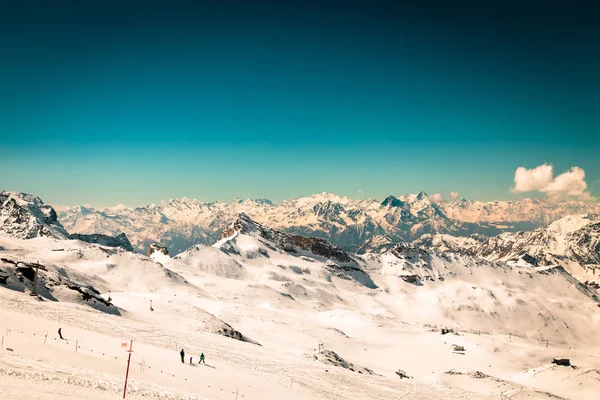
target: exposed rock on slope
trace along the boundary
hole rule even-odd
[[[368,287],[375,288],[376,286],[368,275],[355,260],[338,246],[326,239],[289,234],[266,227],[252,220],[245,214],[241,213],[235,221],[223,231],[219,240],[215,245],[225,253],[243,255],[248,258],[252,258],[260,256],[269,257],[269,251],[281,252],[301,257],[311,257],[325,263],[325,267],[331,274],[343,279],[354,280]],[[249,251],[247,246],[238,243],[239,236],[249,236],[258,240],[264,247],[257,247]]]
[[[205,311],[206,318],[202,322],[202,326],[201,330],[213,333],[227,337],[237,340],[261,346],[261,344],[254,340],[246,336],[232,327],[232,326],[211,314]]]
[[[101,234],[71,234],[69,237],[72,239],[80,240],[89,243],[94,243],[110,247],[120,247],[125,250],[133,252],[134,250],[129,240],[125,234],[122,233],[115,237]]]
[[[376,375],[371,369],[364,367],[358,366],[354,364],[347,361],[341,357],[335,352],[330,350],[323,350],[315,356],[315,359],[325,364],[332,365],[338,367],[344,368],[357,373],[361,374],[372,375]]]
[[[147,256],[150,256],[155,253],[160,253],[166,256],[169,256],[169,252],[166,246],[163,245],[158,243],[152,243],[148,245],[148,249]]]
[[[289,253],[298,253],[301,251],[308,251],[316,255],[344,263],[354,263],[355,261],[344,251],[338,246],[326,239],[313,237],[306,237],[298,235],[287,234],[261,225],[252,220],[245,213],[240,213],[235,221],[226,229],[222,233],[219,240],[226,239],[235,236],[236,233],[249,234],[257,233],[263,238],[275,243],[283,250]]]
[[[73,281],[70,277],[54,268],[39,265],[37,282],[35,282],[36,292],[39,296],[48,300],[56,301],[60,300],[84,303],[96,309],[109,313],[119,315],[119,310],[112,304],[101,296],[99,291],[90,285],[83,285]],[[32,292],[35,279],[35,269],[36,264],[7,258],[2,258],[0,264],[3,272],[8,278],[5,285],[10,289],[23,292]]]

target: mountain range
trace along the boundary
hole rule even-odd
[[[282,231],[308,236],[326,238],[348,251],[363,253],[390,246],[397,241],[412,241],[426,234],[447,234],[466,237],[475,234],[494,236],[503,232],[526,231],[543,226],[564,216],[587,213],[600,213],[600,204],[574,201],[556,203],[540,200],[500,201],[486,202],[461,200],[453,202],[434,202],[433,197],[422,192],[418,194],[398,197],[390,196],[382,201],[371,199],[354,200],[333,194],[325,193],[277,202],[266,200],[237,200],[230,202],[205,202],[187,199],[172,199],[167,202],[132,208],[120,206],[100,209],[84,206],[65,207],[56,205],[58,219],[68,231],[83,234],[99,233],[114,236],[125,233],[137,251],[145,252],[149,244],[157,242],[166,246],[172,254],[177,254],[196,244],[211,244],[218,240],[220,233],[241,212],[258,222]]]
[[[238,212],[221,213],[207,244],[197,243],[172,257],[165,246],[150,241],[145,253],[135,252],[122,230],[117,237],[91,232],[74,234],[62,225],[54,209],[35,196],[2,191],[0,207],[0,316],[14,329],[35,332],[41,318],[48,318],[41,332],[61,326],[68,332],[80,331],[88,346],[102,336],[106,348],[119,343],[119,338],[132,336],[145,360],[175,369],[167,360],[181,349],[208,353],[227,383],[232,375],[241,376],[253,385],[264,376],[264,387],[270,387],[286,368],[285,387],[289,388],[292,376],[310,391],[296,398],[394,398],[410,393],[408,385],[397,391],[399,365],[417,380],[419,393],[428,390],[427,398],[476,398],[477,393],[493,394],[499,383],[510,398],[554,398],[593,399],[597,392],[597,335],[589,335],[600,327],[600,301],[597,275],[600,258],[600,215],[591,213],[567,216],[535,229],[489,236],[479,233],[463,236],[470,224],[499,227],[498,222],[468,222],[447,218],[443,204],[434,203],[426,194],[387,199],[383,202],[350,200],[324,195],[328,200],[309,198],[295,200],[296,209],[286,208],[296,220],[272,219],[289,223],[286,229],[260,221],[239,209],[266,210],[261,219],[268,221],[282,205],[257,201],[238,202]],[[358,206],[380,231],[364,240],[360,255],[325,237],[295,234],[291,230],[337,227],[342,231],[348,221],[359,221]],[[11,334],[11,347],[21,354],[29,349],[37,361],[46,354],[41,339],[19,344]],[[550,358],[563,355],[575,361],[576,369],[552,369]],[[157,221],[137,232],[138,236],[169,223],[156,211]],[[188,201],[177,201],[181,215],[193,215]],[[99,368],[86,353],[86,369]],[[460,376],[475,376],[476,384],[465,383]],[[339,388],[353,385],[346,396],[340,397]],[[259,389],[254,398],[271,398]],[[472,391],[456,397],[456,389]],[[54,358],[52,368],[64,368]],[[292,225],[307,220],[306,226]],[[263,368],[257,376],[256,364]]]

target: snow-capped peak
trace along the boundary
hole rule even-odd
[[[416,196],[416,199],[421,200],[427,199],[430,197],[424,191],[420,191]]]
[[[547,230],[550,232],[554,232],[562,235],[574,232],[581,229],[590,224],[600,222],[600,216],[593,214],[584,214],[578,215],[568,216],[564,218],[558,220],[548,225]]]
[[[2,191],[0,194],[0,232],[12,237],[26,239],[41,236],[52,237],[62,239],[67,238],[69,235],[57,219],[57,215],[55,211],[51,206],[44,204],[42,200],[38,197],[23,193]]]
[[[129,251],[134,251],[126,235],[121,233],[115,237],[102,234],[69,234],[58,220],[56,211],[50,206],[46,204],[38,197],[23,193],[2,191],[0,195],[0,234],[19,239],[29,239],[39,237],[50,237],[56,239],[74,239],[92,243],[97,243],[112,247],[121,247]],[[84,214],[85,209],[80,206],[80,214]]]

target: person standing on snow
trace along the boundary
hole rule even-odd
[[[184,363],[184,359],[185,355],[184,349],[182,349],[180,353],[181,358],[181,362]]]
[[[58,332],[60,339],[63,339],[62,335],[62,331],[61,329],[63,328],[59,328],[58,331]]]
[[[199,365],[201,363],[207,364],[205,362],[205,357],[203,353],[202,353],[200,357]]]

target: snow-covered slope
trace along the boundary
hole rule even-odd
[[[455,252],[451,249],[440,250],[411,243],[401,243],[382,254],[366,254],[362,256],[365,268],[381,288],[393,295],[390,299],[382,300],[408,309],[417,308],[424,321],[435,320],[452,328],[511,333],[533,338],[566,342],[573,340],[587,341],[588,336],[584,328],[589,323],[596,325],[600,324],[598,320],[588,320],[585,314],[600,315],[600,298],[597,292],[576,280],[570,273],[560,266],[541,268],[511,265],[502,261],[489,261],[474,255]]]
[[[486,239],[471,250],[476,254],[489,260],[501,260],[525,263],[536,266],[561,265],[582,280],[593,279],[600,268],[600,215],[594,214],[586,214],[566,217],[556,221],[545,227],[529,232],[505,233],[498,236]]]
[[[269,259],[266,263],[285,268],[284,262],[293,260],[294,267],[303,268],[299,265],[306,265],[306,271],[323,275],[328,282],[332,276],[355,281],[371,289],[376,287],[369,276],[352,257],[338,246],[326,239],[313,237],[308,237],[281,232],[259,224],[252,220],[245,214],[241,213],[238,217],[228,228],[224,230],[219,240],[214,246],[226,253],[246,259],[256,259],[264,258]]]
[[[7,277],[6,283],[0,283],[1,287],[25,294],[33,294],[34,283],[39,301],[70,303],[82,306],[88,306],[105,313],[119,315],[129,313],[139,309],[140,305],[132,293],[152,294],[156,307],[160,307],[162,303],[173,303],[172,297],[174,293],[193,292],[200,294],[204,293],[202,289],[190,284],[184,277],[161,264],[145,256],[116,248],[86,243],[76,240],[58,240],[50,238],[40,238],[25,240],[16,239],[0,236],[0,274]],[[178,304],[182,310],[187,309],[186,314],[182,319],[195,318],[195,329],[216,333],[245,341],[254,342],[211,314],[184,301]],[[39,267],[37,280],[34,273],[35,266]],[[131,304],[124,304],[122,299],[129,299]],[[150,302],[143,302],[145,306],[152,306]]]
[[[491,261],[503,261],[511,265],[536,267],[561,266],[582,282],[589,281],[593,287],[600,277],[600,215],[594,214],[584,214],[564,217],[545,226],[532,231],[516,232],[508,232],[492,237],[487,237],[480,235],[473,235],[469,237],[457,237],[442,234],[424,235],[411,243],[422,248],[432,249],[440,253],[453,253],[472,256]],[[386,250],[394,246],[387,245]]]
[[[58,214],[60,220],[69,231],[81,233],[127,234],[137,251],[145,253],[148,244],[158,242],[167,246],[173,254],[177,254],[196,244],[211,244],[217,240],[222,230],[242,211],[258,222],[286,232],[327,238],[349,251],[372,251],[380,247],[382,241],[374,242],[373,237],[387,238],[392,242],[402,240],[413,240],[424,234],[438,233],[467,236],[477,233],[490,236],[506,231],[528,230],[542,225],[566,215],[588,212],[600,212],[598,204],[578,202],[552,203],[526,199],[522,201],[498,201],[486,203],[462,200],[457,202],[437,203],[422,192],[418,194],[399,197],[390,196],[381,202],[372,199],[356,200],[325,193],[277,202],[265,200],[237,200],[227,203],[216,202],[208,203],[184,198],[138,208],[117,207],[101,209],[80,206],[72,207],[60,207]]]
[[[79,398],[116,398],[128,355],[119,349],[123,341],[134,339],[133,367],[130,371],[132,398],[195,398],[212,399],[237,398],[336,399],[412,399],[551,398],[568,386],[570,399],[594,399],[593,378],[561,369],[531,377],[528,372],[547,365],[553,357],[569,357],[583,371],[594,371],[600,338],[588,333],[600,329],[600,309],[596,295],[560,267],[538,268],[485,259],[453,250],[478,243],[478,239],[433,237],[426,248],[414,243],[397,244],[382,254],[351,255],[326,239],[289,234],[240,213],[229,221],[212,246],[197,245],[174,257],[152,245],[150,257],[81,241],[40,237],[26,240],[0,236],[0,256],[12,262],[0,264],[0,276],[8,276],[7,285],[0,283],[0,332],[10,332],[3,342],[13,350],[0,356],[0,386],[9,398],[19,398],[19,388],[52,400],[70,394]],[[15,273],[18,263],[41,263],[48,271],[40,272],[41,299],[28,295],[32,281]],[[60,328],[82,349],[76,353],[71,345],[51,337],[45,345],[43,336]],[[92,293],[111,303],[107,310],[93,304]],[[81,291],[52,283],[51,279],[76,285]],[[440,328],[455,328],[456,334],[440,335]],[[207,355],[207,365],[197,365],[199,353]],[[403,369],[411,379],[398,379],[397,369]],[[178,351],[186,349],[185,363],[180,363]],[[453,352],[453,344],[465,347],[465,352]],[[456,375],[448,371],[470,371]],[[31,334],[12,334],[18,330]]]

